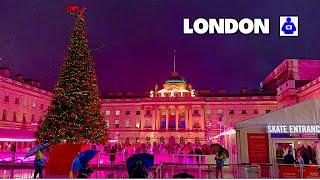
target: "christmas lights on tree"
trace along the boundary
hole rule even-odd
[[[103,143],[107,141],[106,130],[106,123],[100,113],[100,100],[98,96],[98,89],[94,66],[93,58],[90,53],[85,26],[86,26],[84,12],[84,8],[76,6],[68,6],[66,9],[67,12],[72,13],[75,17],[75,23],[65,58],[65,61],[60,71],[58,82],[54,89],[52,100],[45,119],[42,121],[36,134],[37,141],[48,141],[54,144],[69,143],[79,144],[86,143]]]

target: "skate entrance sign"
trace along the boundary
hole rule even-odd
[[[270,133],[288,133],[297,134],[295,133],[302,134],[314,134],[312,133],[319,134],[320,132],[320,125],[267,125],[267,132]]]

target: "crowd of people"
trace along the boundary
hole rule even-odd
[[[156,143],[158,142],[150,143],[141,143],[137,142],[132,144],[128,143],[120,143],[110,144],[104,147],[104,152],[107,153],[120,153],[131,154],[140,153],[161,154],[204,154],[202,155],[210,154],[209,145],[205,144],[195,143],[176,143],[172,144],[166,143]]]
[[[280,164],[307,164],[305,165],[313,164],[317,164],[316,155],[316,149],[313,145],[313,147],[310,145],[301,145],[298,147],[294,149],[293,149],[291,145],[287,145],[289,146],[278,146],[277,150],[276,148],[277,163]]]

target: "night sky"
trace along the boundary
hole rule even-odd
[[[0,18],[1,22],[0,35],[0,65],[10,67],[12,74],[22,73],[24,77],[40,80],[43,88],[51,91],[57,79],[59,70],[63,61],[73,24],[73,16],[65,12],[65,5],[75,3],[87,7],[87,26],[90,48],[94,49],[106,43],[106,47],[94,52],[97,76],[101,92],[110,91],[131,91],[137,95],[141,95],[146,91],[153,89],[156,83],[162,84],[168,77],[172,70],[173,49],[176,49],[177,70],[196,89],[206,88],[216,90],[224,86],[228,91],[239,92],[241,87],[258,88],[261,81],[285,58],[301,58],[320,59],[320,42],[319,38],[320,26],[320,0],[284,0],[264,1],[250,0],[234,1],[166,0],[123,1],[117,0],[103,0],[71,1],[53,0],[49,1],[39,0],[1,0],[0,7]],[[183,18],[195,19],[200,17],[207,18],[270,18],[270,35],[183,35]],[[299,37],[279,38],[279,19],[279,15],[299,15]]]

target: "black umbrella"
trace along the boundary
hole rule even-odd
[[[146,168],[152,167],[154,164],[154,156],[150,154],[146,153],[142,153],[140,154],[135,154],[128,158],[127,161],[127,169],[134,169],[136,167],[137,161],[141,161]]]
[[[183,173],[181,173],[173,175],[173,178],[182,178],[186,179],[187,178],[192,179],[196,177],[192,175],[185,172]]]

